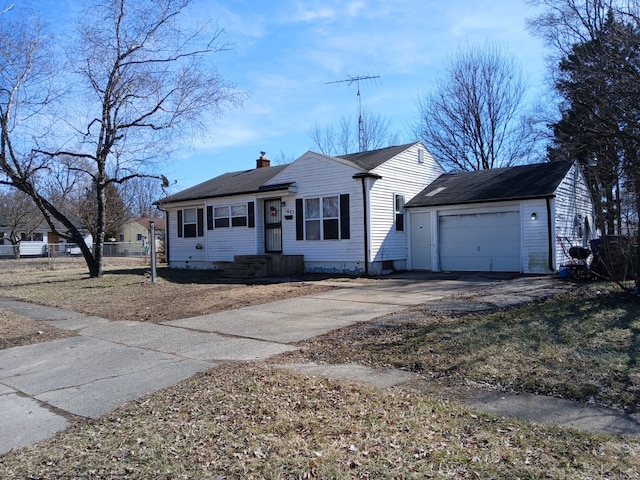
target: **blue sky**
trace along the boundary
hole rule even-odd
[[[270,158],[299,157],[313,146],[309,135],[314,125],[338,125],[343,117],[357,118],[356,85],[326,83],[358,76],[380,76],[374,80],[361,82],[362,108],[388,120],[402,143],[416,140],[411,131],[416,119],[416,99],[430,88],[450,57],[463,47],[492,41],[514,55],[521,64],[534,98],[543,86],[545,73],[545,53],[541,41],[525,30],[525,21],[535,13],[523,0],[346,0],[272,0],[268,2],[255,0],[196,0],[197,18],[215,23],[225,31],[222,40],[232,44],[232,50],[215,55],[220,76],[250,94],[243,107],[225,112],[223,116],[210,123],[203,138],[191,139],[161,172],[176,182],[173,191],[186,188],[228,171],[251,169],[263,149]],[[52,22],[70,10],[64,6],[75,5],[71,1],[42,0],[37,2]]]

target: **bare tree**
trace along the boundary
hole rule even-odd
[[[551,65],[556,89],[562,100],[559,105],[560,118],[553,123],[554,141],[548,152],[551,159],[562,158],[580,161],[590,185],[596,207],[597,226],[604,235],[603,240],[605,247],[610,238],[618,245],[623,245],[609,236],[638,228],[634,223],[640,214],[640,197],[636,194],[640,188],[640,110],[637,103],[640,92],[640,5],[637,1],[593,0],[546,0],[534,2],[547,8],[544,13],[529,23],[534,33],[545,39],[554,50],[555,63]],[[635,278],[636,288],[640,288],[640,247],[637,240],[624,242],[627,257],[625,269],[616,271],[632,274]],[[634,205],[634,211],[623,211],[623,200],[626,206]]]
[[[640,4],[635,0],[529,0],[528,3],[543,9],[542,13],[528,20],[527,24],[530,31],[535,35],[543,39],[552,50],[551,59],[553,69],[561,58],[570,55],[575,44],[592,42],[598,35],[607,21],[607,17],[610,11],[617,17],[623,20],[633,19],[637,22],[640,12]]]
[[[338,127],[331,125],[323,127],[315,125],[311,132],[312,148],[325,155],[343,155],[358,152],[360,147],[359,124],[344,116]],[[398,135],[390,132],[390,121],[378,115],[372,114],[366,110],[362,112],[363,138],[363,145],[366,151],[374,150],[398,143]]]
[[[158,183],[156,179],[151,178],[137,177],[119,186],[119,191],[125,207],[130,214],[135,217],[143,217],[141,216],[156,217],[161,213],[153,203],[166,194],[161,184]]]
[[[20,243],[23,239],[23,235],[32,235],[37,228],[43,223],[43,218],[31,198],[18,190],[13,189],[9,190],[4,189],[0,191],[0,229],[3,229],[4,238],[8,239],[13,247],[13,254],[15,258],[19,258],[20,254]]]
[[[520,68],[513,57],[505,54],[498,46],[486,45],[482,47],[474,47],[460,51],[449,63],[444,74],[435,84],[433,90],[420,98],[417,103],[419,118],[416,132],[432,154],[448,167],[455,170],[478,170],[509,166],[518,163],[528,163],[535,152],[536,133],[531,120],[524,112],[524,99],[526,88]]]
[[[61,68],[62,60],[57,56],[57,70],[70,72],[64,79],[67,95],[58,99],[65,118],[57,118],[56,128],[44,128],[54,123],[43,115],[43,109],[52,105],[51,89],[44,82],[52,69],[42,68],[52,56],[43,49],[52,42],[32,27],[34,22],[24,22],[18,27],[1,22],[3,43],[0,70],[0,113],[2,141],[0,168],[7,178],[1,182],[16,187],[32,197],[55,233],[79,245],[93,277],[101,276],[107,209],[107,188],[139,177],[165,179],[157,173],[158,161],[166,156],[182,137],[201,127],[204,114],[220,114],[224,107],[243,101],[243,96],[222,80],[210,63],[212,54],[226,50],[227,46],[219,42],[222,31],[217,29],[207,36],[204,28],[190,29],[180,22],[192,0],[97,0],[88,4],[82,16],[74,42],[66,48],[70,61],[68,68]],[[85,243],[80,230],[87,227],[58,207],[45,194],[41,184],[48,173],[61,171],[74,172],[95,188],[95,237],[93,252]],[[44,133],[36,144],[24,134],[28,125],[41,126]],[[62,223],[66,231],[58,233],[54,219]]]

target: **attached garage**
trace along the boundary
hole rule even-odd
[[[490,213],[443,215],[439,217],[440,269],[448,271],[485,271],[520,272],[521,268],[520,251],[520,216],[519,211],[504,211],[506,212]]]
[[[408,216],[410,249],[409,268],[417,270],[543,273],[554,273],[571,260],[565,253],[564,245],[586,245],[595,234],[593,230],[593,203],[580,166],[570,162],[555,162],[540,164],[442,175],[405,205]]]

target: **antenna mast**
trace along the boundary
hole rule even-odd
[[[347,83],[349,86],[355,82],[357,86],[357,94],[358,112],[359,116],[358,121],[358,128],[359,150],[361,152],[365,151],[364,127],[362,113],[362,106],[360,88],[360,81],[370,80],[375,79],[380,77],[378,76],[357,76],[353,77],[349,75],[348,79],[330,82],[326,82],[326,84]]]

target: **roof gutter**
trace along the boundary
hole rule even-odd
[[[412,200],[406,204],[404,208],[438,207],[445,206],[468,205],[491,203],[496,203],[514,201],[518,200],[519,201],[543,199],[548,199],[555,198],[556,194],[551,194],[547,195],[539,195],[515,197],[495,198],[474,200],[462,201],[455,201],[443,203],[428,203],[413,205],[414,200]]]
[[[297,193],[297,187],[294,182],[280,184],[263,186],[256,189],[231,193],[208,195],[201,195],[196,197],[182,198],[167,201],[170,196],[153,203],[156,205],[169,205],[208,199],[239,196],[244,195],[267,193],[272,193],[278,191],[285,191],[288,193]]]

